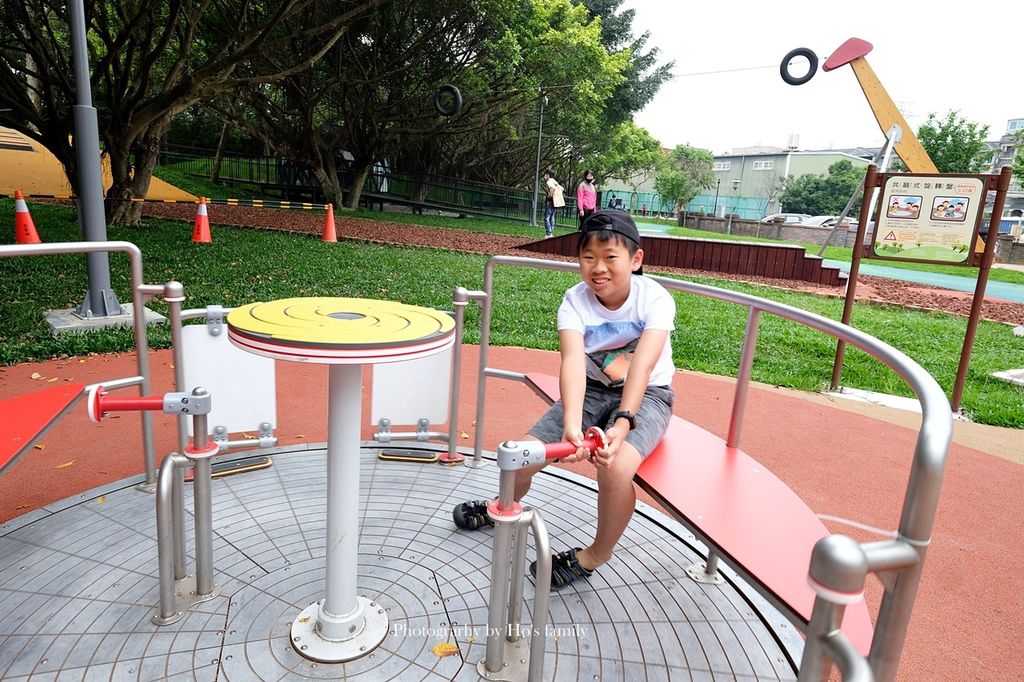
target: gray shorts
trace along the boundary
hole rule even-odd
[[[672,413],[674,394],[670,386],[647,386],[636,416],[636,428],[630,431],[626,439],[644,458],[655,448],[665,433]],[[606,430],[612,426],[611,415],[618,411],[622,395],[622,387],[609,388],[599,383],[588,380],[583,405],[583,431],[594,425]],[[564,418],[562,402],[557,400],[527,433],[545,443],[559,442],[562,438]]]

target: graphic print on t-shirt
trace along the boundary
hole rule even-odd
[[[585,346],[601,348],[588,354],[588,376],[606,385],[621,385],[627,376],[630,362],[645,325],[639,321],[606,321],[599,326],[588,326],[585,330]]]

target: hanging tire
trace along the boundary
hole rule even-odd
[[[780,74],[783,80],[788,84],[795,86],[805,84],[815,75],[818,67],[818,57],[810,48],[796,48],[787,53],[784,57],[780,65]],[[804,76],[796,77],[792,76],[789,71],[789,64],[792,59],[801,56],[805,57],[809,62],[809,67],[807,72]]]
[[[459,113],[462,107],[462,97],[460,91],[456,86],[449,84],[445,84],[438,89],[433,98],[433,103],[436,111],[443,116],[450,117]],[[446,99],[448,101],[446,107]]]

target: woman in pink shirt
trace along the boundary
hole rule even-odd
[[[582,225],[583,221],[595,211],[596,207],[597,194],[594,182],[594,175],[592,171],[588,169],[585,173],[585,179],[579,183],[576,195],[579,220],[579,224]]]

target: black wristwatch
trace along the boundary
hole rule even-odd
[[[612,422],[613,422],[620,418],[623,418],[627,420],[630,426],[630,430],[634,430],[636,427],[636,421],[635,416],[632,412],[628,411],[618,411],[612,415]]]

